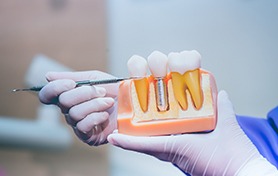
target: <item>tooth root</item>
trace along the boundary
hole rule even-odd
[[[201,89],[200,70],[198,69],[194,69],[196,70],[186,72],[184,75],[184,78],[188,89],[191,95],[193,102],[194,105],[197,110],[198,110],[202,107],[203,103],[203,94]]]
[[[139,103],[141,108],[143,112],[146,112],[148,109],[148,96],[149,84],[147,78],[143,78],[143,79],[134,80],[135,87]]]
[[[172,72],[171,75],[172,79],[172,83],[173,87],[174,95],[180,106],[182,110],[187,110],[188,106],[188,104],[186,96],[186,85],[185,81],[184,76],[177,72]]]

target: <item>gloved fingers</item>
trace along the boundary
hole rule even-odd
[[[100,125],[106,121],[109,117],[109,114],[106,112],[94,112],[96,113],[92,113],[87,116],[76,124],[76,128],[80,131],[87,134],[91,132],[94,127]]]
[[[107,143],[107,138],[105,134],[103,133],[99,133],[96,135],[92,135],[90,139],[84,142],[91,146],[97,146]],[[97,130],[101,127],[98,126],[97,125],[95,129],[94,127],[94,131],[99,131]]]
[[[64,115],[65,117],[65,121],[66,119],[67,124],[73,127],[75,127],[77,122],[72,119],[68,113],[65,113]]]
[[[39,99],[42,103],[47,104],[54,104],[58,103],[58,96],[62,93],[70,90],[75,88],[76,87],[76,83],[74,81],[66,79],[60,79],[62,80],[57,80],[49,83],[45,86],[42,89],[39,93]]]
[[[115,78],[115,77],[109,74],[99,71],[81,71],[79,72],[48,72],[46,75],[46,79],[49,81],[51,81],[59,79],[71,79],[75,81],[90,80],[109,79]],[[100,85],[100,87],[104,87],[107,91],[107,96],[116,97],[118,92],[118,84],[108,84],[106,85]]]
[[[80,86],[82,87],[78,87],[69,91],[67,91],[63,93],[59,96],[59,104],[65,108],[69,108],[68,109],[76,105],[87,101],[98,97],[104,97],[106,93],[106,91],[104,88],[95,86]]]
[[[80,130],[76,127],[73,127],[73,129],[78,138],[84,142],[91,146],[97,146],[103,144],[107,142],[106,137],[104,133],[104,129],[103,129],[102,125],[99,124],[92,127],[88,132],[84,132]]]
[[[70,117],[72,122],[75,123],[83,119],[87,116],[92,113],[105,111],[111,107],[112,107],[114,103],[114,99],[109,97],[105,97],[103,98],[96,98],[85,102],[72,107],[73,108],[70,108],[68,113]]]

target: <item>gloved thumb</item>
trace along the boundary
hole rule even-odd
[[[227,128],[227,127],[232,125],[233,124],[237,124],[236,118],[233,106],[226,91],[221,90],[218,94],[217,106],[218,114],[217,126],[215,130],[216,131],[222,130],[222,128]]]
[[[116,133],[112,133],[107,138],[109,143],[124,149],[135,151],[142,153],[148,154],[156,157],[160,159],[164,160],[164,156],[160,155],[163,154],[167,154],[171,151],[166,151],[172,148],[171,147],[167,147],[167,143],[169,143],[173,136],[166,136],[146,137],[132,136]]]

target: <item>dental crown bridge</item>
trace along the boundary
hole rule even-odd
[[[201,56],[196,50],[191,51],[186,51],[171,53],[167,56],[159,51],[155,51],[149,55],[147,59],[137,55],[132,56],[127,62],[127,66],[131,77],[142,77],[139,79],[129,80],[121,82],[119,90],[118,103],[118,126],[119,132],[135,135],[149,135],[172,134],[187,132],[206,131],[214,129],[216,121],[216,103],[217,90],[214,78],[212,74],[200,68],[201,64]],[[195,126],[195,122],[201,120],[206,123],[199,126]],[[147,74],[149,68],[151,75]]]

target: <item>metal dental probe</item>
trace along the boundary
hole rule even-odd
[[[115,83],[126,80],[133,79],[139,79],[142,77],[127,77],[125,78],[114,78],[110,79],[96,80],[89,80],[77,81],[76,83],[76,87],[78,87],[84,85],[93,85],[108,84]],[[39,91],[45,86],[34,86],[36,87],[26,88],[13,89],[12,92],[25,91]]]

